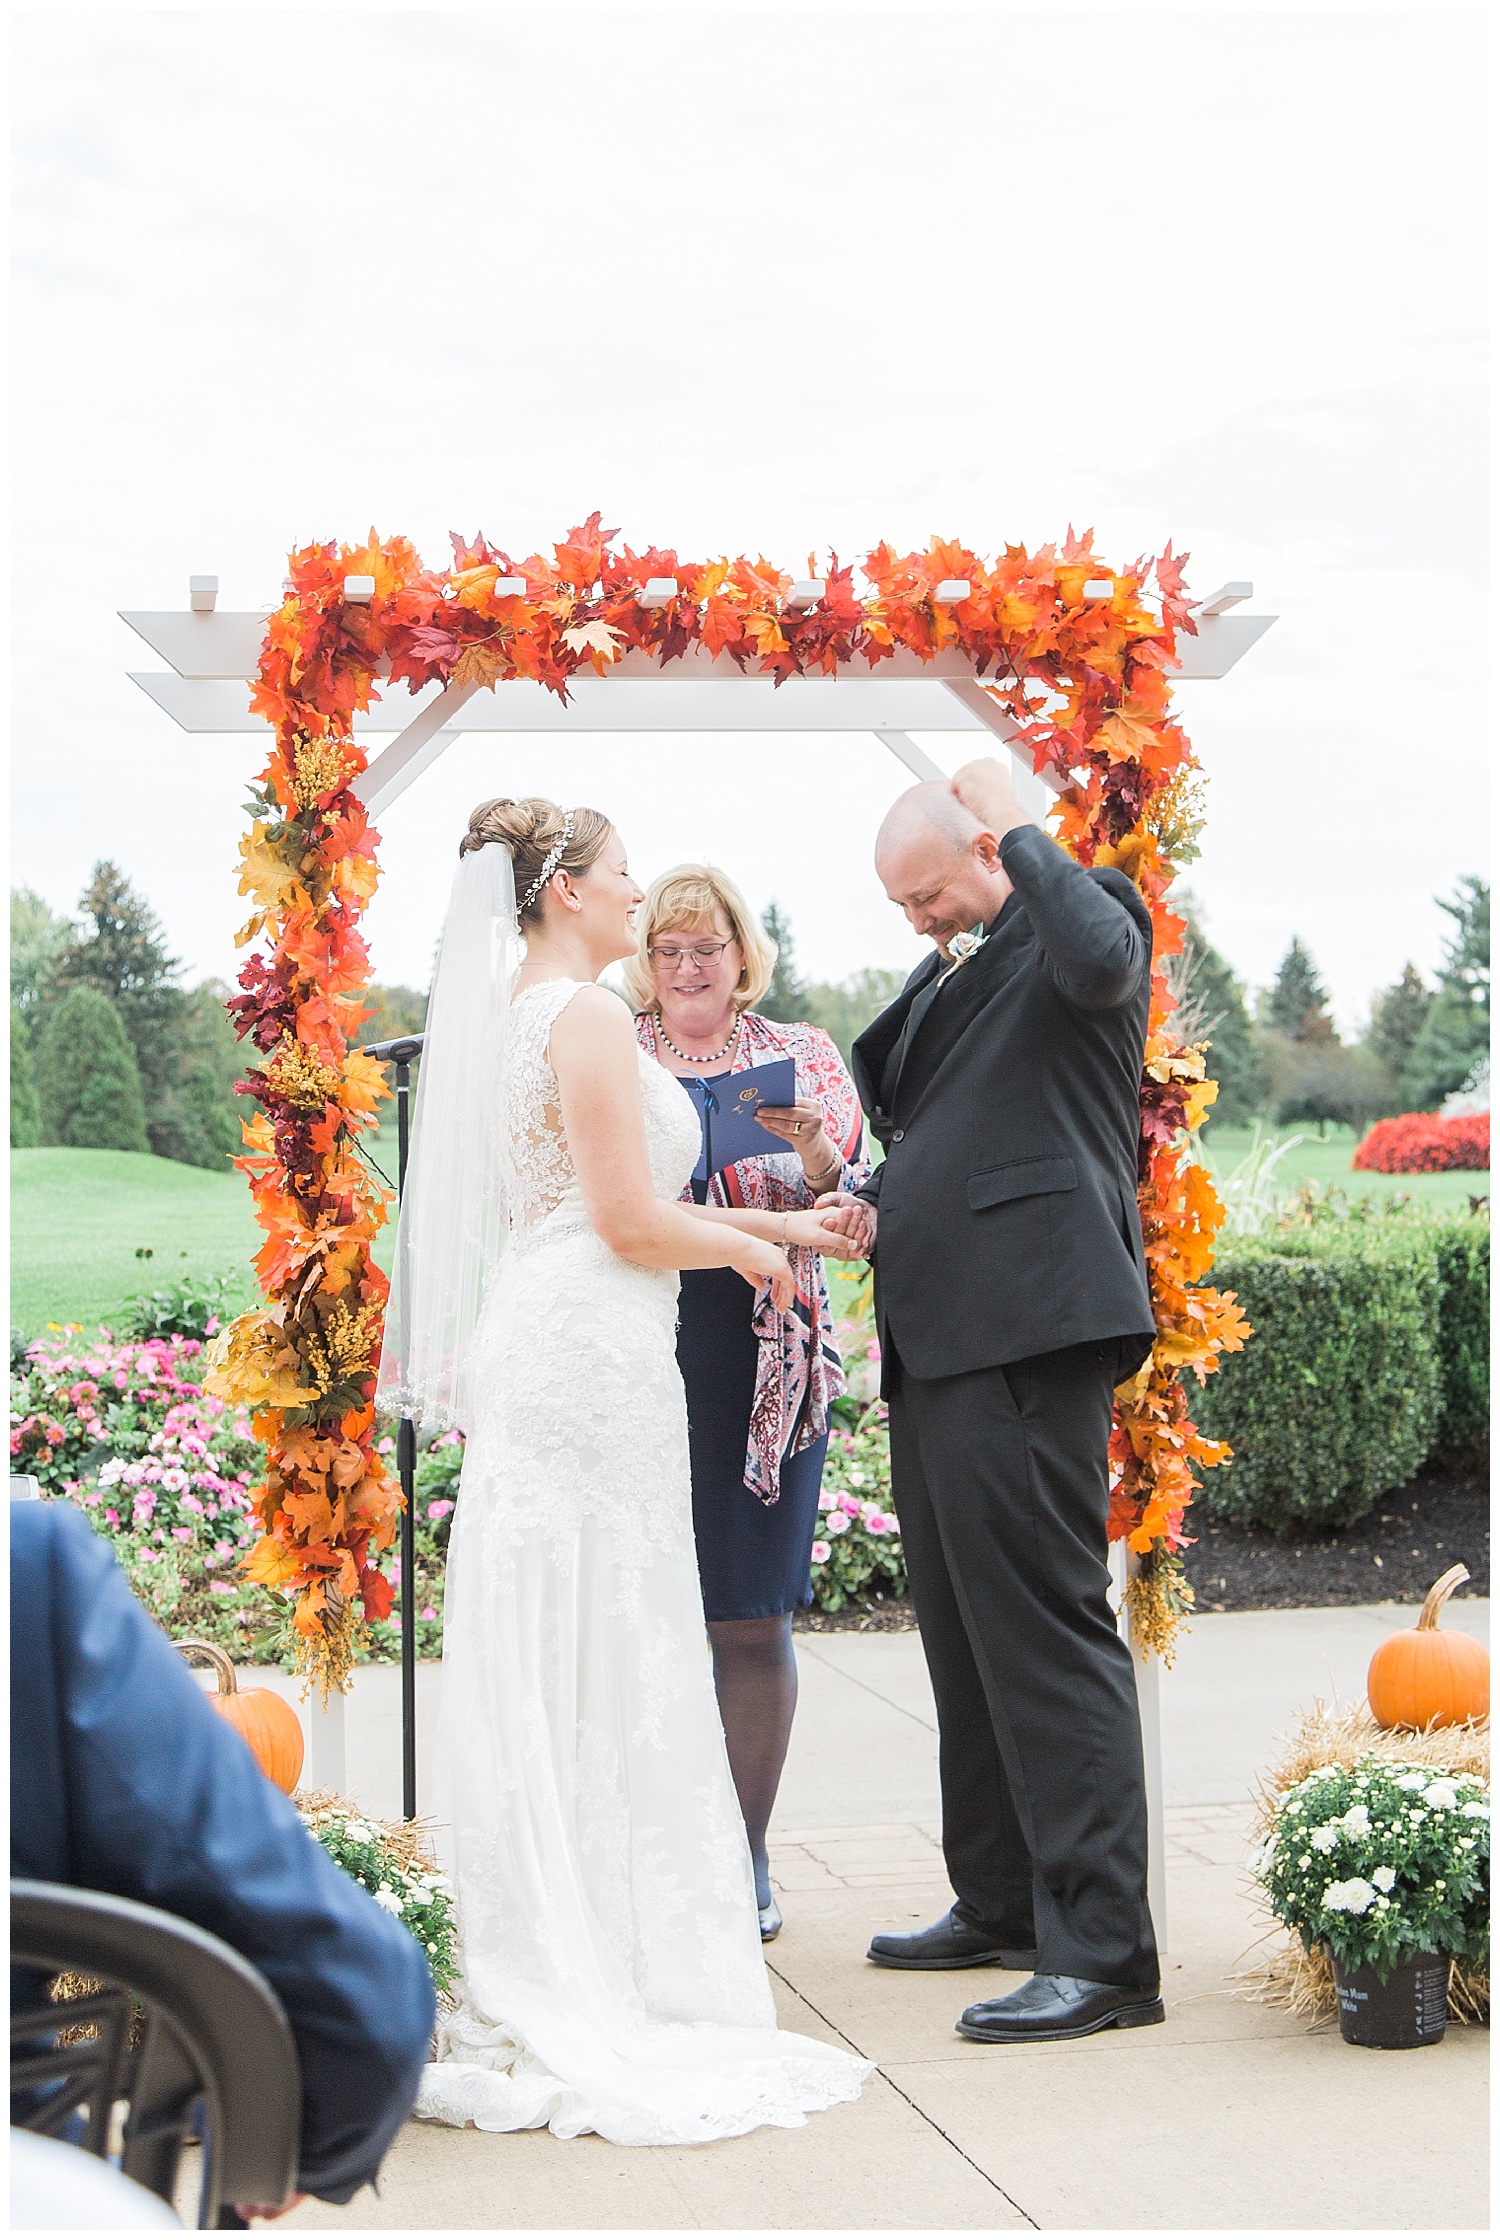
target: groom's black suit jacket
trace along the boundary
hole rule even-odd
[[[982,948],[949,975],[936,951],[853,1046],[854,1080],[885,1158],[863,1193],[879,1206],[874,1289],[882,1347],[894,1347],[907,1374],[923,1379],[951,1376],[1099,1339],[1139,1336],[1143,1360],[1153,1326],[1135,1195],[1141,1073],[1149,1003],[1152,923],[1139,893],[1118,870],[1082,870],[1039,827],[1024,826],[1004,836],[1000,857],[1014,888]]]

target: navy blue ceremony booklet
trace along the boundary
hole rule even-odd
[[[796,1101],[795,1060],[785,1057],[739,1072],[702,1079],[690,1076],[677,1077],[699,1112],[703,1141],[693,1179],[701,1182],[734,1163],[745,1158],[792,1152],[793,1146],[760,1124],[755,1116],[758,1106],[789,1107]]]

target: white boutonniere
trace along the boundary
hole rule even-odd
[[[960,933],[952,937],[947,946],[948,964],[939,979],[944,980],[971,958],[982,948],[988,937],[983,926],[979,925],[969,931]]]

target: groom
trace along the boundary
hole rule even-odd
[[[853,1047],[855,1082],[886,1158],[860,1196],[876,1209],[875,1287],[895,1505],[938,1712],[945,1862],[958,1903],[929,1929],[875,1936],[869,1958],[890,1968],[945,1969],[997,1964],[1037,1971],[1017,1992],[967,2008],[957,2028],[968,2038],[1026,2043],[1160,2021],[1159,1968],[1147,1901],[1147,1816],[1133,1666],[1107,1603],[1107,1456],[1113,1389],[1144,1362],[1154,1335],[1135,1194],[1140,1082],[1149,999],[1152,925],[1138,891],[1118,870],[1082,870],[1021,809],[1006,770],[990,759],[900,795],[878,834],[875,867],[887,893],[936,949]],[[841,1198],[847,1224],[869,1221],[858,1201]]]

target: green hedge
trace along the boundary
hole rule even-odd
[[[1481,1409],[1487,1426],[1482,1329],[1487,1320],[1488,1223],[1477,1219],[1443,1223],[1416,1214],[1321,1222],[1227,1242],[1215,1261],[1211,1283],[1237,1294],[1255,1332],[1243,1353],[1228,1358],[1191,1401],[1201,1427],[1234,1446],[1234,1462],[1208,1474],[1202,1497],[1211,1514],[1288,1533],[1350,1523],[1415,1474],[1443,1435],[1473,1446]],[[1469,1232],[1485,1230],[1482,1253]]]
[[[1490,1224],[1486,1217],[1471,1216],[1434,1224],[1442,1297],[1438,1333],[1438,1352],[1443,1381],[1443,1412],[1436,1444],[1446,1457],[1456,1460],[1476,1458],[1486,1449],[1489,1437],[1490,1276]]]

